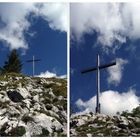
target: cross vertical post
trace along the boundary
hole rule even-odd
[[[33,78],[34,76],[35,64],[34,59],[35,61],[34,56],[33,54]]]
[[[100,99],[99,101],[100,97],[99,99],[100,95],[100,72],[99,68],[100,64],[100,58],[98,53],[97,58],[97,76],[96,80],[97,88],[97,92],[96,101],[97,99],[96,104],[96,113],[100,113]]]

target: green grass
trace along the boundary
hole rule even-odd
[[[67,87],[66,87],[66,83],[65,84],[64,83],[62,83],[59,81],[59,83],[61,83],[62,85],[60,86],[55,83],[51,83],[51,84],[44,83],[43,85],[44,88],[49,89],[49,88],[52,88],[53,92],[55,96],[62,96],[66,98],[67,97]],[[59,79],[60,80],[60,79]]]
[[[65,111],[67,110],[67,101],[65,100],[58,100],[56,97],[54,101],[53,99],[53,104],[59,108],[59,106],[62,106]]]
[[[1,91],[2,90],[6,90],[6,87],[11,88],[17,89],[15,88],[17,88],[19,83],[21,83],[21,86],[24,87],[27,85],[27,80],[24,79],[25,76],[21,74],[13,73],[5,73],[7,74],[0,75],[0,81],[7,81],[8,83],[4,86],[0,86]],[[15,80],[15,77],[21,77],[21,79],[17,80]]]

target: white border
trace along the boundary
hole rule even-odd
[[[35,2],[39,3],[42,2],[57,3],[90,3],[88,2],[96,3],[111,2],[118,2],[116,3],[123,2],[129,2],[133,3],[136,2],[140,2],[140,0],[0,0],[0,2],[19,2],[20,3],[25,2],[23,3],[27,2],[30,3],[28,2],[34,3]]]
[[[41,140],[39,139],[44,140],[86,140],[84,139],[89,140],[113,140],[111,139],[116,140],[140,140],[140,137],[0,137],[1,139],[12,140],[28,140],[26,139],[31,140]]]
[[[86,140],[84,139],[93,140],[103,140],[101,139],[108,140],[116,140],[120,139],[124,140],[139,140],[140,138],[138,137],[70,137],[70,124],[69,126],[70,118],[70,3],[78,3],[76,2],[84,3],[93,2],[91,3],[99,2],[97,3],[108,2],[140,2],[140,0],[134,0],[136,1],[128,0],[0,0],[0,2],[20,2],[18,3],[27,2],[47,2],[54,3],[58,2],[63,3],[68,3],[68,23],[67,40],[67,137],[0,137],[0,139],[13,140],[19,140],[21,139],[26,140],[24,139],[33,140],[33,139],[36,140],[42,139],[47,140],[64,140],[62,139],[67,140]]]
[[[68,20],[67,35],[67,137],[71,136],[70,135],[70,130],[69,132],[70,128],[70,68],[69,70],[70,66],[70,4],[68,4],[68,19],[66,20]]]

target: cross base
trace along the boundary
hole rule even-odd
[[[101,107],[100,102],[99,104],[96,108],[96,113],[101,113]]]

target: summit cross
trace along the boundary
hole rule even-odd
[[[96,113],[101,113],[101,109],[100,98],[100,70],[105,68],[109,68],[108,67],[116,65],[116,62],[113,62],[108,64],[100,65],[100,57],[98,53],[97,58],[97,60],[96,67],[91,68],[81,71],[82,75],[83,74],[97,70],[96,71],[96,82],[97,84],[96,83],[97,87],[96,104],[96,109],[95,107]]]
[[[30,63],[31,61],[32,63],[32,68],[33,66],[32,73],[33,77],[34,77],[35,69],[35,62],[42,61],[39,59],[35,59],[35,56],[32,56],[34,57],[30,60],[25,61]]]

